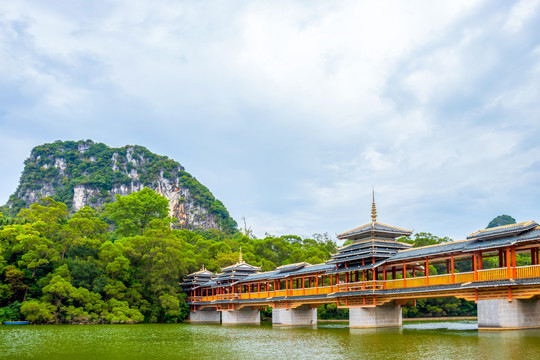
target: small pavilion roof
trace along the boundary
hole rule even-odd
[[[198,286],[202,284],[206,283],[212,279],[215,275],[214,273],[206,269],[205,270],[204,264],[200,271],[198,271],[187,275],[184,279],[183,283],[181,283],[182,288],[183,287],[191,287]]]
[[[262,268],[251,265],[247,263],[242,259],[241,247],[239,253],[239,258],[238,262],[234,264],[221,269],[223,271],[216,275],[213,279],[213,284],[209,286],[218,287],[225,285],[221,282],[226,281],[228,286],[229,285],[257,272]]]
[[[259,271],[262,269],[259,267],[257,267],[249,264],[243,261],[241,262],[237,262],[237,263],[221,269],[223,273],[224,272],[228,272],[233,270],[238,271]]]
[[[215,275],[214,273],[204,268],[198,271],[187,275],[186,278],[190,278],[201,277],[209,276],[211,277]]]

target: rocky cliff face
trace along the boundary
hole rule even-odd
[[[110,148],[103,144],[88,140],[75,142],[71,141],[46,144],[34,148],[25,163],[25,167],[17,190],[10,198],[6,206],[11,214],[16,214],[22,207],[27,207],[46,196],[65,203],[75,212],[85,206],[97,208],[108,202],[114,201],[115,195],[124,196],[148,187],[169,199],[170,214],[178,220],[179,227],[191,229],[219,229],[232,232],[236,230],[236,224],[222,203],[213,196],[208,189],[193,177],[176,161],[152,153],[142,146],[127,146],[120,148]]]

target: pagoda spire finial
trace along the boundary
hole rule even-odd
[[[240,244],[239,253],[239,258],[238,262],[241,263],[243,262],[242,253],[241,246]]]
[[[375,223],[376,221],[377,215],[375,202],[374,195],[374,189],[372,189],[372,212],[371,210],[372,223]]]

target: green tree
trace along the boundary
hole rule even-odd
[[[106,309],[102,313],[102,318],[106,321],[110,323],[135,323],[144,321],[144,316],[136,309],[130,307],[127,301],[120,301],[116,299],[110,299],[107,303]]]
[[[44,236],[50,239],[58,238],[62,225],[66,223],[69,213],[65,204],[56,201],[49,197],[40,199],[38,203],[33,203],[29,209],[22,209],[17,216],[17,217],[36,224],[36,229],[40,231]]]
[[[46,302],[42,302],[35,300],[31,300],[23,303],[20,310],[25,319],[33,323],[41,324],[42,323],[51,323],[54,319],[54,315],[55,307],[51,304]]]
[[[107,223],[104,222],[95,215],[95,210],[88,207],[84,207],[76,213],[72,215],[63,228],[61,234],[63,239],[61,251],[63,260],[63,255],[71,246],[81,246],[91,248],[98,249],[102,243],[106,240],[106,233],[109,227]]]
[[[115,227],[115,231],[118,236],[128,236],[143,235],[145,230],[152,220],[157,219],[165,219],[168,214],[168,208],[169,204],[167,199],[149,188],[145,188],[138,192],[123,196],[116,195],[114,203],[107,204],[105,208],[105,217],[110,220]]]
[[[4,291],[2,294],[0,289],[0,298],[4,297],[7,299],[19,299],[23,298],[29,287],[24,282],[24,274],[22,270],[13,265],[8,265],[5,269],[5,284],[0,285],[1,290],[3,287]]]
[[[39,221],[33,224],[11,225],[6,227],[0,231],[0,239],[3,239],[12,244],[11,249],[12,254],[17,258],[16,265],[25,268],[30,272],[29,277],[35,281],[38,270],[59,259],[58,253],[55,248],[54,243],[49,239],[43,236],[34,228],[43,228],[43,222]],[[28,287],[22,299],[23,303],[25,301],[28,291]]]
[[[128,259],[122,254],[123,248],[121,248],[116,244],[110,241],[106,241],[106,242],[102,244],[99,253],[99,257],[101,264],[102,269],[104,268],[107,274],[111,279],[116,280],[114,279],[126,280],[129,275],[130,263]]]
[[[18,301],[14,301],[16,302],[11,303],[7,306],[3,307],[0,307],[0,323],[2,323],[6,321],[19,321],[20,319],[20,311],[21,305]]]

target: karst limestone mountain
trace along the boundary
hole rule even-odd
[[[217,200],[208,189],[186,171],[180,163],[166,157],[154,154],[142,146],[130,145],[119,148],[113,148],[101,143],[95,143],[90,140],[80,141],[60,141],[35,147],[27,160],[17,189],[2,210],[14,215],[22,208],[29,206],[43,197],[51,197],[66,204],[74,213],[86,205],[96,209],[108,202],[114,201],[115,194],[123,196],[147,187],[152,189],[165,197],[169,200],[170,215],[177,219],[177,226],[182,228],[207,230],[212,228],[231,232],[236,231],[236,224],[221,201]]]

